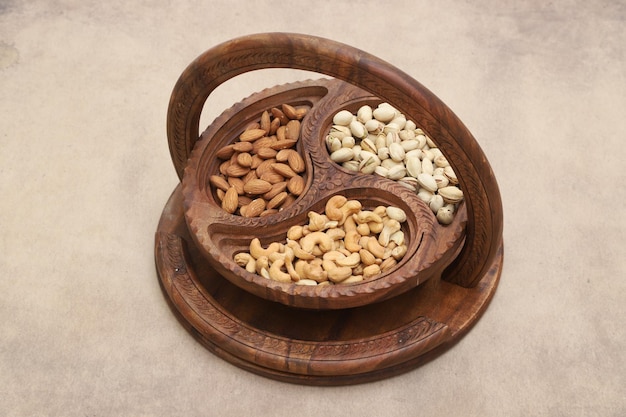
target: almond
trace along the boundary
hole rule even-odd
[[[275,163],[271,165],[272,169],[272,170],[286,178],[291,178],[297,175],[290,167],[289,165],[282,163]]]
[[[265,209],[266,205],[266,201],[262,198],[258,198],[251,201],[246,207],[244,217],[256,217],[260,215]]]
[[[242,180],[244,184],[250,181],[258,178],[257,174],[255,170],[252,170],[246,174],[242,179]]]
[[[270,117],[268,111],[264,111],[261,116],[260,123],[260,128],[263,129],[266,133],[266,135],[268,135],[270,131],[271,123]]]
[[[267,171],[259,178],[266,181],[270,183],[270,184],[274,184],[282,182],[285,182],[285,177],[278,173],[273,171]]]
[[[237,191],[235,187],[230,187],[226,192],[223,198],[222,203],[222,209],[231,214],[235,213],[237,209],[238,205],[238,195]]]
[[[271,135],[275,135],[277,131],[281,124],[280,119],[276,118],[274,118],[271,123],[270,126],[270,130],[269,134]]]
[[[287,186],[288,190],[293,194],[297,196],[301,194],[304,190],[305,184],[304,178],[298,175],[295,175],[288,181]]]
[[[222,177],[218,175],[211,175],[209,179],[210,184],[219,189],[226,191],[230,188],[230,184]]]
[[[244,192],[251,195],[260,195],[266,193],[272,189],[272,184],[264,180],[260,179],[254,179],[244,184]]]
[[[294,151],[290,152],[287,160],[289,165],[293,171],[297,173],[301,173],[305,171],[306,168],[304,160],[300,155],[299,153],[294,150]]]
[[[282,104],[281,108],[286,117],[290,119],[295,119],[297,118],[297,114],[296,109],[292,106],[288,104],[284,103],[286,104]]]
[[[229,167],[231,164],[230,159],[227,160],[220,164],[219,169],[219,171],[222,175],[227,176],[228,176],[227,171]]]
[[[307,113],[308,112],[308,108],[304,107],[301,107],[296,109],[296,119],[299,120],[303,119],[304,117]]]
[[[285,138],[289,140],[297,140],[300,134],[300,129],[301,123],[297,120],[292,120],[287,123],[285,131]]]
[[[295,146],[297,142],[297,138],[296,140],[289,139],[285,139],[283,140],[279,140],[270,145],[271,148],[275,150],[279,150],[291,148]]]
[[[289,154],[293,152],[295,152],[295,150],[291,149],[282,149],[278,151],[275,157],[278,162],[284,162],[288,161]]]
[[[253,142],[253,148],[252,152],[256,154],[257,154],[260,149],[265,147],[269,148],[271,145],[277,141],[277,137],[273,135],[274,136],[266,136],[259,139]]]
[[[240,166],[248,168],[250,168],[252,164],[252,157],[250,153],[246,152],[243,152],[238,154],[237,158],[237,162]]]
[[[270,200],[268,201],[267,205],[267,209],[273,209],[278,207],[285,202],[288,196],[287,192],[283,191],[275,196]]]
[[[286,190],[287,188],[287,182],[285,181],[281,181],[283,182],[279,182],[272,185],[272,189],[263,195],[262,197],[267,200],[270,200],[280,193]]]
[[[227,183],[232,187],[234,187],[239,195],[243,195],[244,193],[244,188],[243,190],[244,185],[244,181],[240,178],[234,177],[229,177]]]
[[[265,136],[266,132],[262,129],[258,128],[254,129],[250,129],[243,132],[239,137],[240,141],[245,142],[252,142]]]
[[[274,117],[280,120],[281,125],[286,125],[289,121],[289,120],[286,116],[283,111],[275,107],[270,109],[271,112]]]
[[[265,173],[272,170],[271,165],[277,162],[276,161],[276,160],[272,158],[273,159],[268,159],[261,163],[256,169],[256,175],[260,178]]]
[[[232,156],[235,151],[234,149],[234,145],[232,145],[234,144],[228,145],[221,148],[216,152],[216,156],[218,159],[227,160]]]
[[[277,153],[277,151],[269,147],[262,147],[257,150],[256,155],[263,159],[270,159],[276,157]]]
[[[226,170],[226,174],[229,176],[236,177],[242,177],[249,173],[250,172],[250,168],[248,167],[244,167],[237,164],[230,164]]]
[[[253,149],[253,144],[250,142],[238,142],[231,145],[233,146],[233,150],[237,152],[251,152]]]

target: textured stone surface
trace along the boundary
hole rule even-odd
[[[8,0],[0,3],[0,360],[0,414],[7,416],[42,415],[88,416],[121,415],[352,415],[613,416],[626,414],[626,366],[624,325],[626,202],[624,133],[626,129],[626,9],[622,2],[574,0],[556,3],[505,1],[457,2],[367,1],[341,2],[325,0],[280,7],[271,1],[157,2]],[[505,265],[496,297],[476,327],[455,347],[434,361],[405,375],[374,383],[342,388],[312,388],[274,382],[241,370],[208,353],[175,321],[158,287],[153,260],[154,231],[165,202],[177,183],[165,136],[165,116],[170,93],[180,73],[202,50],[242,34],[267,31],[305,32],[347,43],[387,60],[419,80],[451,107],[478,139],[495,172],[502,192],[505,218]],[[276,70],[247,74],[219,88],[206,105],[203,126],[235,101],[271,85],[315,76],[297,71]]]

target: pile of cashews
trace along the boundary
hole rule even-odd
[[[303,285],[327,285],[356,283],[371,279],[394,268],[407,252],[407,246],[402,225],[406,220],[406,213],[400,208],[393,206],[379,206],[371,210],[366,210],[358,200],[348,200],[344,195],[335,195],[328,200],[323,214],[312,211],[308,212],[308,223],[304,225],[294,225],[288,231],[285,243],[273,242],[263,248],[259,238],[252,239],[249,246],[249,252],[239,252],[234,257],[235,263],[247,271],[275,281]]]

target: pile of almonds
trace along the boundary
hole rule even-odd
[[[342,110],[334,115],[332,126],[326,140],[331,160],[351,171],[367,174],[374,174],[393,180],[417,193],[418,197],[429,206],[441,224],[448,224],[452,222],[456,208],[463,199],[463,192],[458,186],[458,180],[451,166],[433,141],[413,122],[388,103],[381,103],[376,108],[366,105],[359,108],[356,115],[347,110]]]
[[[341,195],[335,195],[327,201],[324,213],[308,212],[308,224],[292,226],[288,231],[286,243],[272,242],[264,248],[257,237],[252,240],[249,247],[249,252],[242,252],[234,255],[234,261],[248,271],[276,281],[301,285],[327,285],[356,283],[371,279],[393,268],[408,251],[402,226],[406,219],[406,214],[402,209],[392,206],[379,206],[371,210],[364,209],[358,200],[349,200]]]
[[[221,203],[222,208],[229,213],[249,217],[263,216],[274,213],[292,203],[304,191],[305,181],[303,174],[305,170],[305,162],[295,148],[300,135],[300,122],[307,112],[307,107],[294,107],[284,103],[280,108],[274,107],[263,112],[259,120],[247,126],[234,143],[225,146],[217,151],[216,156],[222,161],[219,167],[219,174],[210,176],[209,181]]]

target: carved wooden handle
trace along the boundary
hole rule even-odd
[[[338,42],[308,35],[284,33],[267,33],[246,36],[229,41],[207,50],[189,65],[181,75],[172,93],[168,109],[167,130],[170,151],[178,176],[182,180],[185,165],[199,134],[199,120],[206,98],[222,83],[242,73],[265,68],[290,68],[316,72],[337,78],[357,86],[390,103],[419,125],[437,144],[456,172],[465,197],[468,215],[465,244],[461,252],[444,273],[444,279],[466,287],[475,286],[489,269],[502,240],[503,219],[500,193],[491,168],[479,145],[469,131],[445,104],[418,82],[405,73],[385,62],[365,52]]]

